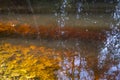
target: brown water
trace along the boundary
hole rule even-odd
[[[119,80],[120,78],[120,66],[119,61],[113,61],[108,58],[104,61],[103,59],[103,63],[105,62],[105,63],[101,69],[100,66],[102,63],[100,65],[99,62],[100,58],[104,57],[104,53],[103,56],[100,54],[104,48],[105,44],[104,41],[88,40],[83,41],[83,40],[78,39],[60,40],[41,39],[37,40],[23,38],[11,38],[5,37],[7,38],[0,38],[1,43],[10,43],[15,45],[30,46],[28,45],[43,46],[48,47],[53,49],[62,51],[64,53],[59,55],[62,59],[59,63],[60,68],[57,72],[57,74],[58,80]],[[112,16],[109,14],[92,14],[86,15],[82,14],[80,18],[81,19],[76,19],[76,16],[74,15],[69,15],[68,20],[66,20],[66,26],[78,27],[86,27],[88,28],[97,27],[95,28],[99,27],[103,29],[103,32],[105,27],[109,27],[111,22],[113,22]],[[43,15],[37,14],[33,15],[19,14],[9,14],[12,16],[6,15],[1,15],[0,18],[0,22],[5,23],[11,22],[11,23],[19,25],[19,24],[23,24],[38,25],[42,25],[46,26],[53,25],[53,26],[58,24],[56,22],[57,18],[53,15]],[[71,51],[69,53],[65,52],[67,51]],[[118,44],[119,46],[119,43]]]
[[[58,79],[63,80],[82,80],[82,77],[85,80],[97,80],[101,78],[102,79],[108,79],[115,80],[116,75],[118,77],[119,77],[118,72],[119,74],[119,70],[112,73],[115,73],[114,75],[112,74],[106,73],[112,69],[113,67],[113,72],[115,67],[116,66],[110,67],[110,66],[116,63],[109,61],[108,60],[108,64],[104,65],[104,67],[102,68],[98,67],[98,63],[99,61],[98,54],[99,56],[102,49],[102,46],[104,46],[103,42],[99,41],[89,41],[68,40],[64,41],[60,40],[43,40],[45,39],[37,40],[26,39],[18,38],[2,38],[0,39],[1,43],[9,43],[17,46],[21,45],[24,46],[28,46],[32,45],[37,46],[43,46],[49,48],[51,48],[55,50],[60,50],[62,53],[58,55],[63,59],[59,62],[59,66],[62,67],[58,70],[57,75]],[[110,71],[112,72],[112,70]],[[117,67],[117,64],[116,65]]]

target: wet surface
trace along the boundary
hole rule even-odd
[[[102,12],[103,13],[98,13],[98,11],[92,13],[91,11],[87,12],[81,12],[83,8],[82,9],[83,4],[80,2],[77,3],[76,14],[71,14],[67,13],[67,9],[68,5],[68,0],[63,0],[59,6],[60,11],[56,12],[52,14],[35,14],[34,9],[31,4],[29,0],[27,0],[28,4],[31,14],[20,14],[8,11],[10,13],[4,14],[0,14],[0,50],[0,60],[1,58],[0,65],[1,65],[0,78],[13,80],[20,80],[18,79],[24,80],[29,79],[38,80],[42,79],[49,80],[49,79],[54,80],[120,80],[120,1],[117,3],[112,12],[108,9],[106,13]],[[108,8],[103,8],[101,9],[105,10]],[[25,72],[21,74],[19,71]],[[86,5],[83,6],[87,6],[90,8],[88,4]],[[18,66],[11,66],[13,64]],[[31,64],[32,61],[35,64]],[[21,71],[24,69],[25,67],[25,71]],[[99,9],[100,4],[97,8]],[[15,59],[16,61],[12,60]]]
[[[88,18],[79,19],[77,22],[79,22],[72,25],[72,26],[77,24],[75,31],[73,26],[67,29],[69,33],[70,28],[73,29],[70,31],[75,32],[77,32],[76,29],[80,29],[82,25],[83,29],[77,31],[79,32],[84,32],[78,37],[74,38],[73,39],[72,34],[68,36],[71,38],[64,38],[62,39],[61,37],[56,39],[52,39],[47,37],[43,39],[39,38],[39,39],[28,38],[24,35],[23,36],[21,39],[21,37],[17,37],[16,39],[15,35],[13,38],[7,37],[1,37],[0,42],[1,40],[1,44],[5,43],[9,43],[18,46],[18,45],[27,46],[33,45],[38,47],[43,46],[60,52],[58,55],[60,58],[61,59],[58,64],[60,68],[59,69],[56,73],[57,77],[58,80],[96,80],[100,79],[101,80],[105,79],[110,80],[108,79],[115,80],[119,80],[120,71],[119,60],[119,56],[120,52],[119,47],[120,42],[119,41],[120,37],[119,34],[119,28],[112,28],[107,31],[107,34],[104,39],[99,39],[97,40],[95,36],[96,35],[99,37],[100,37],[97,33],[98,31],[102,31],[104,34],[105,36],[106,31],[108,27],[107,27],[111,21],[112,20],[107,18],[108,22],[101,21],[103,20],[103,18],[99,18],[99,16],[95,17],[96,16],[92,16],[92,18],[90,17],[90,21],[94,21],[92,22],[94,23],[91,22],[90,23]],[[44,19],[44,22],[39,21],[42,23],[36,22],[38,23],[45,26],[47,22],[48,21],[49,23],[51,17],[50,15],[48,20],[48,16],[44,15],[44,17],[42,14],[42,18]],[[12,22],[9,24],[8,22],[7,26],[10,26],[14,24],[23,24],[21,23]],[[6,20],[0,20],[4,23],[0,24],[2,25],[6,23],[7,23],[7,19],[5,18],[1,18]],[[30,15],[29,17],[25,19],[26,22],[28,18],[28,23],[25,24],[27,25],[23,25],[23,27],[28,26]],[[46,31],[47,27],[46,29],[42,29],[41,28],[41,32],[44,30],[45,30],[45,33],[49,33]],[[69,25],[73,23],[72,21],[73,17],[71,20],[71,22],[69,22]],[[66,36],[61,34],[60,36],[65,37],[63,36]],[[103,28],[104,25],[107,28]],[[14,20],[15,18],[12,17],[14,22]],[[97,30],[96,33],[95,34],[95,30]],[[77,33],[76,33],[76,35],[80,35]],[[24,20],[22,17],[21,21],[22,20]],[[22,29],[23,33],[24,34],[24,30],[23,31]],[[91,31],[93,32],[91,35]],[[86,27],[84,27],[84,26],[88,26]],[[98,28],[99,26],[100,28],[100,29]],[[74,36],[75,33],[73,33]],[[84,23],[81,22],[83,21]],[[23,29],[25,28],[20,28]]]
[[[58,80],[60,79],[61,80],[80,80],[84,79],[89,80],[93,80],[104,79],[102,78],[117,80],[114,78],[118,77],[119,79],[119,48],[112,46],[114,47],[109,47],[115,43],[113,43],[114,41],[110,43],[108,42],[93,41],[68,40],[67,41],[57,40],[39,40],[23,39],[17,38],[19,39],[13,38],[1,38],[1,44],[5,43],[9,43],[17,47],[18,46],[20,45],[25,47],[26,46],[34,45],[35,46],[39,47],[43,46],[47,48],[53,49],[53,53],[55,49],[55,51],[59,51],[59,54],[57,54],[61,60],[60,61],[58,64],[60,67],[60,68],[57,72],[57,74]],[[116,46],[119,46],[119,42],[117,42]],[[112,54],[107,51],[113,52],[113,54]],[[114,50],[115,49],[115,53],[116,52],[114,55]],[[116,38],[119,39],[119,37]],[[56,54],[52,54],[55,55],[57,55]],[[113,59],[114,57],[115,59],[115,60]],[[113,49],[110,48],[114,48],[114,49]],[[117,54],[117,58],[116,56]],[[109,46],[106,46],[107,45]]]
[[[6,14],[1,14],[0,18],[0,22],[5,23],[9,22],[17,24],[28,24],[33,26],[38,25],[36,26],[44,25],[42,26],[47,26],[51,25],[55,26],[58,24],[56,23],[57,17],[56,18],[54,14],[44,14],[46,15],[40,14],[33,14],[35,15],[31,14],[15,14],[9,13],[11,14],[8,14],[4,15]],[[81,14],[79,19],[76,19],[76,15],[75,14],[71,15],[73,14],[68,15],[68,17],[66,21],[65,20],[66,25],[64,26],[79,27],[109,27],[109,25],[112,21],[113,23],[113,19],[111,14],[106,14],[108,13],[104,14],[103,13],[101,14],[90,14],[86,15],[84,12],[83,14]],[[32,19],[32,23],[31,21]]]

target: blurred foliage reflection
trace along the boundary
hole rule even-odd
[[[58,64],[57,64],[60,59],[57,56],[53,55],[54,53],[52,49],[46,49],[43,47],[38,47],[40,48],[33,46],[26,47],[20,46],[16,46],[9,44],[5,43],[5,44],[0,45],[0,79],[5,80],[9,79],[12,80],[27,80],[31,79],[38,80],[53,80],[57,77],[55,77],[55,73],[54,72],[59,68]]]

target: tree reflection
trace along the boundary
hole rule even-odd
[[[100,80],[108,80],[106,79],[113,80],[119,80],[120,78],[120,32],[119,28],[120,24],[120,1],[119,1],[117,6],[115,7],[116,9],[113,15],[113,17],[115,21],[116,22],[112,24],[110,28],[111,30],[107,32],[106,31],[107,38],[105,42],[104,41],[104,46],[101,51],[98,57],[98,67],[102,69],[106,68],[107,71],[104,71],[103,75],[104,74],[103,76],[102,74]]]
[[[58,77],[57,75],[58,79],[59,80],[94,80],[94,72],[90,69],[88,68],[86,59],[82,57],[81,57],[79,52],[78,52],[73,53],[77,55],[75,55],[70,57],[71,56],[68,56],[64,57],[62,61],[61,61],[59,65],[61,66],[61,68],[58,72]]]

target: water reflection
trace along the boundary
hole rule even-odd
[[[70,54],[66,53],[64,53],[68,55],[64,55],[62,60],[59,64],[61,68],[62,69],[59,69],[57,73],[58,80],[93,80],[97,79],[102,80],[120,80],[120,28],[119,30],[120,22],[120,1],[119,1],[117,6],[114,8],[116,8],[113,14],[113,18],[115,21],[110,26],[110,31],[106,31],[106,41],[104,43],[103,47],[101,49],[100,53],[98,55],[98,64],[95,64],[94,67],[97,65],[98,65],[97,68],[95,68],[98,72],[99,73],[95,73],[95,69],[94,71],[90,68],[91,67],[87,65],[87,61],[85,57],[84,57],[80,55],[84,53],[79,52],[79,49],[78,50],[78,52],[76,51]],[[79,47],[78,45],[77,48],[79,48]],[[75,55],[72,55],[73,54]]]
[[[57,13],[55,13],[56,18],[57,16],[57,21],[58,25],[60,28],[65,26],[65,22],[67,19],[67,14],[66,10],[68,2],[67,0],[63,0],[61,5],[60,8],[59,12]]]
[[[115,6],[116,9],[113,15],[113,18],[116,20],[120,20],[120,0],[118,0],[118,3],[116,7]]]
[[[104,43],[104,46],[101,51],[99,56],[98,57],[99,61],[98,59],[99,62],[99,65],[97,65],[101,68],[105,63],[106,59],[110,59],[110,61],[120,61],[120,32],[118,28],[113,26],[112,28],[111,26],[112,31],[108,32],[107,33],[107,39]]]
[[[102,76],[101,75],[100,80],[109,80],[107,79],[112,80],[120,80],[120,63],[117,65],[113,65],[113,64],[109,67],[108,71],[104,72]]]
[[[72,56],[68,56],[67,58],[67,56],[63,58],[64,59],[60,62],[59,66],[60,64],[61,68],[58,72],[58,77],[57,75],[58,79],[59,80],[94,80],[94,72],[89,68],[88,68],[86,59],[83,57],[82,58],[79,52],[75,52],[74,54],[76,55]]]
[[[107,79],[112,80],[120,80],[120,32],[119,28],[120,24],[120,2],[119,0],[117,7],[116,5],[116,9],[114,13],[113,17],[115,21],[115,23],[113,23],[110,27],[111,31],[106,32],[107,38],[105,42],[104,43],[104,47],[102,48],[100,53],[98,57],[98,67],[102,69],[106,68],[106,71],[104,71],[103,76],[102,74],[100,80],[109,80]]]
[[[81,2],[77,2],[77,13],[76,18],[79,19],[80,18],[80,14],[82,10],[82,3]]]

